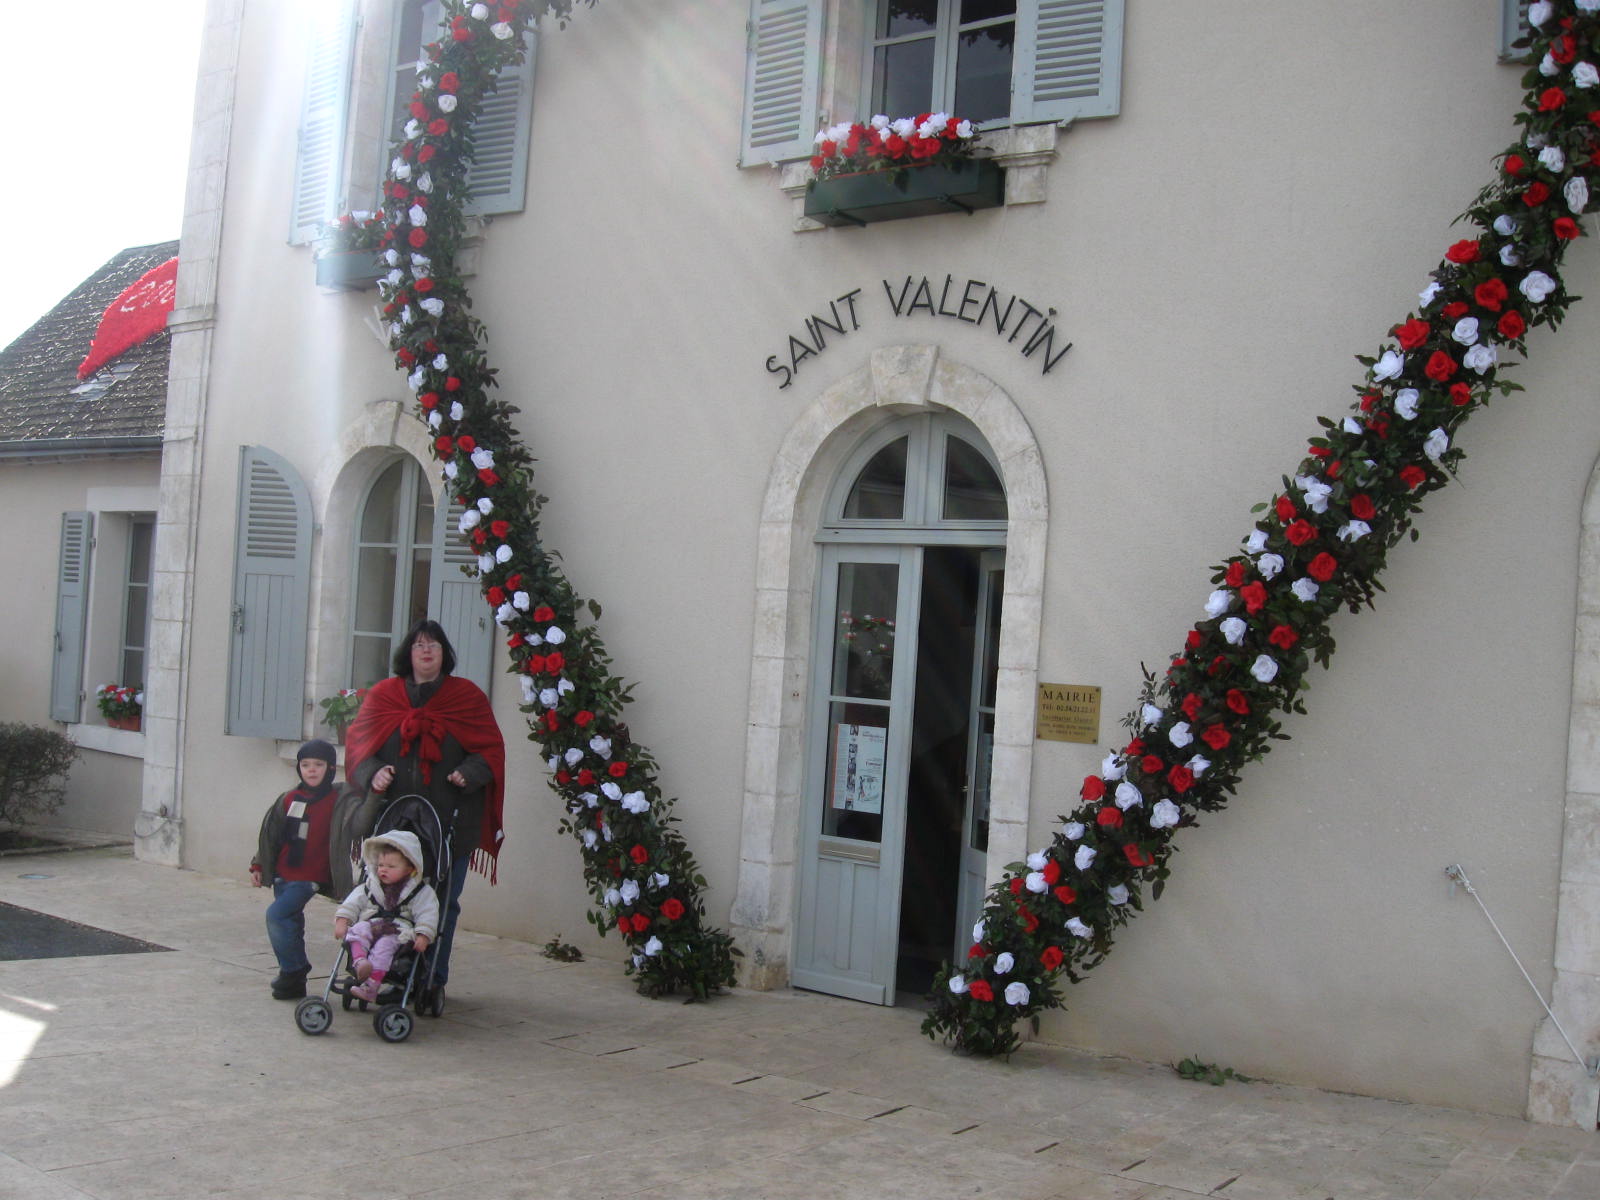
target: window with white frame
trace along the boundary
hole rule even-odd
[[[130,519],[124,584],[119,682],[143,688],[146,681],[146,655],[150,625],[152,565],[155,524],[153,514],[136,514]]]
[[[1016,28],[1017,0],[876,0],[871,39],[871,77],[868,89],[871,111],[895,116],[912,115],[926,111],[948,111],[975,122],[1008,121]]]

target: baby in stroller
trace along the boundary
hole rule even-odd
[[[356,983],[348,988],[348,996],[363,1001],[376,1001],[381,985],[402,948],[413,949],[419,957],[438,934],[439,898],[425,879],[426,866],[420,839],[410,830],[396,829],[366,838],[362,844],[363,878],[338,907],[334,924],[335,939],[345,944]]]

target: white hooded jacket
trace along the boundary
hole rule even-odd
[[[378,857],[383,851],[392,850],[401,854],[411,864],[413,873],[402,882],[401,897],[415,890],[402,904],[396,922],[401,943],[409,943],[416,934],[423,934],[431,941],[436,940],[439,921],[439,903],[435,891],[421,880],[424,866],[420,842],[416,835],[408,831],[397,830],[367,838],[362,845],[362,858],[366,866],[365,878],[349,894],[337,909],[336,916],[354,923],[375,917],[384,906],[384,889],[377,876]]]

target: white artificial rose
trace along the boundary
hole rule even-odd
[[[575,686],[567,676],[563,674],[560,679],[557,686],[557,690],[563,695],[575,690]]]
[[[1518,230],[1519,222],[1515,217],[1509,214],[1500,214],[1495,220],[1492,226],[1495,232],[1504,237],[1512,236]]]
[[[1205,605],[1206,616],[1214,618],[1220,616],[1230,607],[1234,599],[1234,594],[1231,589],[1215,589],[1209,596]]]
[[[1461,345],[1472,346],[1479,340],[1479,320],[1475,317],[1467,316],[1458,320],[1452,330],[1451,336],[1454,341]]]
[[[1125,905],[1129,899],[1129,890],[1125,885],[1117,884],[1107,890],[1107,897],[1111,904],[1118,906]]]
[[[1284,566],[1284,560],[1281,555],[1274,553],[1267,553],[1260,556],[1256,564],[1259,572],[1264,580],[1272,580],[1280,574]]]
[[[432,366],[435,370],[442,371],[448,370],[449,364],[448,358],[445,354],[441,353],[436,355],[432,362]]]
[[[494,567],[494,563],[492,555],[479,555],[477,562],[480,574],[488,574]]]
[[[1188,746],[1193,740],[1192,730],[1188,722],[1178,722],[1172,726],[1168,733],[1168,740],[1174,747],[1181,748]]]
[[[554,708],[558,706],[560,701],[559,692],[554,688],[545,688],[539,691],[538,698],[540,704],[546,708]],[[581,757],[581,750],[578,755]]]
[[[414,311],[409,304],[402,308],[400,315],[400,322],[403,327],[408,326],[414,323],[415,317]]]
[[[1504,266],[1513,267],[1521,265],[1522,260],[1520,253],[1514,244],[1508,244],[1501,247],[1499,254],[1500,261]]]
[[[391,172],[395,178],[402,181],[409,180],[412,174],[412,167],[402,159],[396,157],[391,164]]]
[[[410,256],[414,274],[419,278],[429,275],[431,268],[431,260],[425,255],[414,253]]]
[[[1337,530],[1336,538],[1342,541],[1353,542],[1371,533],[1371,528],[1369,524],[1360,520],[1351,520]]]
[[[1113,795],[1115,805],[1120,809],[1125,811],[1130,808],[1139,806],[1143,801],[1143,794],[1134,784],[1125,781],[1119,784]]]
[[[1119,754],[1111,753],[1103,760],[1101,766],[1101,775],[1107,782],[1113,782],[1123,779],[1126,773],[1126,765]]]
[[[421,127],[418,121],[414,118],[407,121],[403,131],[403,138],[408,141],[415,140],[420,132]]]
[[[1406,420],[1414,419],[1417,414],[1420,395],[1417,389],[1407,388],[1396,392],[1394,399],[1394,408],[1397,415]]]
[[[1315,476],[1300,476],[1295,480],[1304,492],[1308,506],[1313,513],[1322,513],[1326,511],[1333,488]]]
[[[591,791],[580,793],[579,797],[589,809],[593,809],[598,807],[598,795]]]
[[[498,22],[490,26],[490,33],[498,40],[507,40],[511,38],[513,34],[512,28],[509,24],[502,22]]]
[[[1074,863],[1077,870],[1081,872],[1088,870],[1097,855],[1097,851],[1093,848],[1082,844],[1075,852]]]
[[[1548,170],[1554,173],[1560,173],[1565,168],[1565,158],[1562,149],[1558,146],[1548,146],[1541,150],[1538,156],[1539,163]]]
[[[1253,555],[1260,554],[1266,547],[1268,543],[1268,535],[1266,531],[1258,528],[1252,531],[1245,541],[1244,546],[1246,552]]]
[[[475,468],[480,470],[492,468],[495,462],[493,452],[481,446],[473,450],[471,454],[471,460]]]
[[[1584,61],[1578,63],[1573,67],[1571,78],[1574,86],[1581,89],[1593,88],[1600,79],[1600,73],[1593,64]]]
[[[1342,427],[1345,433],[1357,436],[1361,435],[1363,431],[1363,427],[1361,422],[1353,416],[1346,416],[1342,422]]]
[[[1419,299],[1424,307],[1432,303],[1442,289],[1442,285],[1439,282],[1435,281],[1427,285],[1419,295]]]
[[[638,881],[631,879],[623,880],[620,890],[620,897],[623,904],[630,905],[640,896],[640,887]]]
[[[1049,886],[1043,874],[1039,871],[1029,871],[1024,878],[1025,889],[1036,894],[1041,894],[1048,890]]]
[[[1040,851],[1030,852],[1025,860],[1026,864],[1030,870],[1039,871],[1043,870],[1048,860],[1044,852]]]
[[[1093,929],[1079,918],[1074,917],[1067,920],[1065,927],[1078,938],[1088,939],[1093,936]]]
[[[563,643],[567,640],[567,636],[561,628],[552,625],[544,634],[546,642],[552,645],[559,645]]]
[[[465,509],[458,520],[458,530],[463,536],[480,523],[482,516],[476,509]]]
[[[488,13],[487,5],[483,3],[474,3],[469,11],[472,19],[479,21],[483,21],[487,19]]]
[[[572,747],[567,750],[563,756],[566,765],[571,766],[575,765],[584,758],[584,753],[580,748]]]
[[[1187,761],[1186,765],[1196,779],[1201,777],[1211,764],[1209,760],[1197,754]]]
[[[1480,344],[1471,347],[1463,357],[1463,362],[1466,367],[1481,375],[1493,368],[1496,364],[1498,359],[1498,351],[1496,347],[1486,344]]]
[[[1530,25],[1537,28],[1549,20],[1553,12],[1553,5],[1547,0],[1537,0],[1528,7],[1527,18]]]
[[[650,876],[650,881],[653,887],[660,889],[667,887],[670,883],[670,877],[664,873],[657,873]]]
[[[491,513],[494,507],[493,502],[489,497],[482,497],[476,502],[476,506],[483,515],[487,515]]]
[[[972,939],[975,945],[983,942],[985,934],[985,922],[980,920],[974,924],[972,931]]]
[[[964,975],[960,973],[954,973],[948,981],[948,987],[951,993],[955,995],[960,995],[965,994],[968,990],[968,984]]]
[[[1023,1006],[1028,1003],[1030,994],[1028,986],[1020,981],[1014,981],[1007,985],[1004,994],[1005,1001],[1012,1006]]]
[[[631,960],[636,969],[642,969],[646,961],[643,955],[636,952],[631,955]]]
[[[1542,75],[1546,77],[1552,77],[1560,73],[1561,68],[1556,62],[1551,54],[1546,53],[1541,61],[1539,65],[1539,70]]]
[[[1176,826],[1180,818],[1180,810],[1174,802],[1167,798],[1162,798],[1153,806],[1149,820],[1150,827],[1156,829],[1172,827]]]
[[[1319,584],[1307,577],[1302,577],[1294,582],[1291,586],[1291,593],[1302,602],[1309,602],[1315,599],[1320,589]]]
[[[621,904],[621,893],[615,888],[608,888],[604,895],[604,902],[607,907],[615,909]]]
[[[410,224],[416,227],[424,227],[427,223],[427,211],[421,206],[417,204],[413,204],[408,211],[407,216]]]
[[[538,698],[537,686],[532,679],[524,675],[520,677],[520,683],[522,688],[524,704],[533,704]]]
[[[1428,436],[1423,446],[1424,453],[1433,462],[1438,463],[1449,446],[1449,435],[1441,428],[1435,428]]]
[[[965,140],[973,137],[977,129],[970,120],[963,119],[956,126],[957,137]]]
[[[501,544],[494,553],[494,557],[497,563],[503,564],[509,561],[513,556],[513,550],[509,544]]]
[[[1250,669],[1252,676],[1260,682],[1269,683],[1276,677],[1280,665],[1270,656],[1263,654],[1258,656]]]
[[[434,188],[431,173],[425,172],[417,179],[416,184],[418,190],[426,194],[431,194]]]
[[[1390,349],[1384,352],[1372,369],[1373,378],[1377,381],[1381,381],[1396,378],[1404,372],[1404,356],[1396,350]]]
[[[652,936],[643,948],[643,953],[648,957],[652,957],[658,955],[664,947],[663,944],[658,937]]]
[[[1577,7],[1581,12],[1592,13],[1600,9],[1600,0],[1577,0]]]
[[[450,411],[451,421],[460,422],[464,415],[464,409],[461,402],[457,401],[452,403]]]
[[[400,260],[398,251],[391,247],[383,255],[384,261],[391,267],[397,267]]]
[[[452,480],[457,479],[459,472],[459,468],[457,463],[453,459],[446,463],[443,469],[443,473],[446,478]],[[490,566],[481,566],[480,569],[485,572],[489,570],[492,565],[492,560],[490,560]],[[480,564],[485,561],[486,556],[480,556]]]
[[[1230,617],[1225,619],[1220,623],[1219,628],[1229,645],[1240,645],[1248,629],[1247,623],[1243,619],[1236,617]]]
[[[608,759],[613,745],[609,739],[599,735],[594,735],[589,742],[589,749],[602,759]]]
[[[909,138],[915,133],[915,123],[912,118],[904,117],[890,122],[888,128],[902,138]]]
[[[435,318],[441,317],[445,307],[443,300],[432,297],[428,297],[419,301],[420,307],[430,315]]]
[[[636,815],[646,812],[649,808],[649,804],[646,794],[641,790],[625,793],[620,802],[622,807],[627,811]]]
[[[595,831],[591,829],[585,829],[581,831],[581,839],[587,849],[594,849],[598,843],[598,837]]]
[[[1086,831],[1086,827],[1082,822],[1071,821],[1063,823],[1063,835],[1070,841],[1076,841],[1081,839]]]
[[[1014,956],[1009,952],[1002,952],[996,958],[993,965],[994,974],[1002,975],[1010,972],[1014,965]]]
[[[1165,714],[1164,710],[1157,706],[1147,703],[1141,707],[1141,719],[1144,726],[1148,727],[1159,723]]]
[[[503,627],[507,626],[516,616],[515,611],[509,603],[504,603],[497,607],[495,614],[495,619],[497,623]]]
[[[1530,272],[1518,285],[1520,292],[1533,303],[1541,303],[1556,289],[1557,283],[1551,276],[1541,271],[1535,270]]]
[[[606,780],[601,786],[601,792],[609,799],[614,802],[619,801],[622,795],[620,786],[613,780]]]
[[[445,93],[438,96],[436,103],[440,111],[447,114],[451,113],[456,109],[458,101],[456,95]]]
[[[1580,213],[1586,208],[1589,200],[1589,192],[1588,185],[1584,177],[1576,175],[1568,180],[1563,190],[1563,194],[1570,210],[1575,214]]]

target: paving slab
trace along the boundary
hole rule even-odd
[[[466,932],[458,941],[447,1011],[397,1046],[380,1041],[368,1015],[335,1007],[331,1029],[315,1039],[297,1031],[291,1005],[271,1001],[265,984],[276,970],[262,931],[263,895],[241,882],[136,862],[125,847],[97,847],[4,863],[0,904],[168,948],[166,953],[107,955],[92,943],[64,956],[0,962],[0,1196],[8,1200],[113,1200],[247,1197],[598,1200],[1003,1196],[1010,1200],[1345,1200],[1600,1200],[1600,1135],[1490,1115],[1257,1082],[1212,1088],[1181,1081],[1169,1067],[1030,1042],[1007,1062],[957,1056],[921,1037],[917,1010],[876,1008],[800,991],[734,992],[702,1006],[639,997],[616,962],[553,963],[528,944]],[[381,1169],[354,1168],[381,1147]],[[330,907],[309,916],[312,929],[332,920]],[[405,1104],[398,1118],[384,1109],[385,1097]]]

